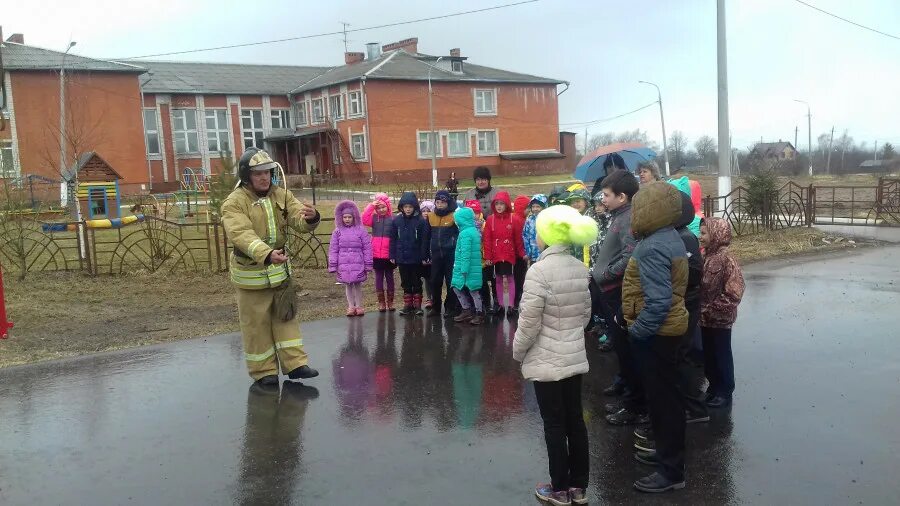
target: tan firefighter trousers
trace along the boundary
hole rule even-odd
[[[286,323],[273,315],[273,304],[275,289],[270,288],[251,290],[236,288],[239,318],[246,363],[250,375],[255,381],[267,375],[278,375],[278,364],[280,364],[282,373],[286,374],[308,363],[308,357],[304,350],[298,317]]]

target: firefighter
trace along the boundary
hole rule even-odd
[[[245,359],[250,376],[261,385],[277,385],[279,368],[292,380],[316,377],[318,372],[308,366],[308,358],[303,347],[296,307],[296,296],[290,274],[290,263],[288,253],[285,249],[287,225],[301,232],[312,232],[320,222],[320,215],[314,208],[297,200],[293,194],[271,183],[279,166],[264,150],[249,148],[240,158],[238,170],[241,184],[223,201],[222,218],[227,236],[234,246],[229,265],[231,280],[235,287]]]

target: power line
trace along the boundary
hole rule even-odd
[[[523,0],[517,2],[448,14],[390,23],[360,28],[300,36],[278,39],[212,47],[152,54],[120,58],[108,58],[107,60],[115,61],[130,60],[145,58],[167,56],[227,49],[262,45],[330,36],[365,31],[442,19],[490,11],[537,2],[541,0]]]
[[[611,121],[640,111],[647,108],[655,105],[659,102],[654,101],[650,103],[628,112],[617,115],[616,116],[583,122],[564,123],[560,123],[560,126],[571,126],[573,125],[588,126],[593,124]]]
[[[869,27],[832,13],[810,4],[802,0],[794,0],[798,3],[824,14],[866,30],[891,38],[898,40],[900,40],[900,36],[895,35],[888,33]]]

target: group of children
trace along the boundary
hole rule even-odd
[[[330,247],[329,268],[347,288],[348,316],[363,314],[360,288],[367,272],[374,270],[380,311],[394,311],[394,268],[400,269],[404,315],[423,314],[423,276],[427,290],[424,302],[429,315],[441,315],[474,325],[483,323],[486,312],[519,316],[513,353],[526,379],[533,380],[544,427],[552,482],[535,489],[536,496],[555,505],[584,504],[588,477],[587,435],[581,410],[581,376],[588,371],[584,332],[602,323],[619,362],[617,381],[604,392],[622,399],[606,406],[610,424],[642,424],[635,432],[636,459],[659,470],[635,482],[635,488],[648,493],[684,488],[684,424],[709,420],[706,409],[730,406],[734,383],[730,335],[744,286],[740,268],[727,249],[731,235],[730,225],[720,218],[703,218],[699,208],[699,188],[685,178],[669,182],[650,179],[642,187],[631,172],[614,169],[589,192],[581,183],[543,195],[519,196],[512,203],[508,193],[487,186],[477,197],[491,196],[488,210],[478,198],[464,200],[460,207],[446,190],[437,191],[432,202],[419,203],[414,193],[405,192],[399,201],[399,213],[392,214],[390,198],[379,193],[361,215],[353,202],[341,202],[336,209],[336,227]],[[655,166],[652,162],[641,168],[650,172]],[[371,227],[371,238],[362,226]],[[709,385],[703,393],[704,376]]]

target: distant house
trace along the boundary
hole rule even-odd
[[[796,159],[798,153],[796,149],[790,142],[786,142],[779,140],[778,142],[758,143],[751,152],[749,156],[769,160],[792,160]]]
[[[900,159],[894,158],[896,159],[883,160],[885,159],[877,160],[867,160],[861,163],[859,167],[859,173],[888,173],[900,170]]]

